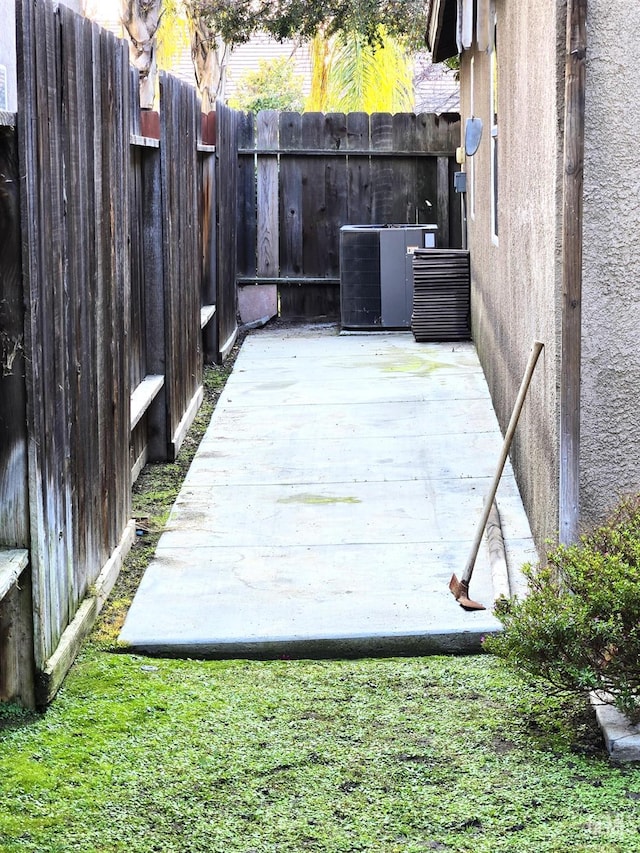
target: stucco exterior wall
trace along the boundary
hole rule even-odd
[[[640,88],[638,82],[638,34],[640,30],[640,4],[589,0],[588,19],[584,195],[584,241],[583,264],[581,433],[581,517],[585,524],[597,523],[621,493],[640,491]]]
[[[491,64],[489,54],[466,50],[462,59],[462,125],[472,113],[484,120],[483,138],[476,156],[465,164],[470,187],[468,198],[468,238],[472,268],[472,317],[473,335],[503,431],[508,422],[534,338],[545,343],[516,434],[511,457],[538,547],[542,549],[545,539],[558,535],[558,344],[560,324],[559,299],[560,262],[558,241],[561,192],[559,165],[561,104],[558,62],[559,12],[557,0],[523,0],[518,4],[497,0],[498,178],[498,239],[491,235]]]

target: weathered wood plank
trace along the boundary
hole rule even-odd
[[[237,202],[238,206],[237,269],[239,275],[255,276],[256,270],[257,210],[256,183],[255,173],[256,167],[255,150],[255,119],[253,113],[244,113],[238,116],[238,134],[237,143],[239,148],[249,149],[252,153],[238,157],[238,191]]]
[[[460,194],[455,192],[454,187],[454,175],[460,168],[453,158],[449,158],[448,194],[449,198],[449,244],[450,248],[462,248],[462,207]]]
[[[132,431],[136,426],[164,385],[164,375],[146,375],[140,382],[132,392],[131,397],[130,412],[130,427]]]
[[[289,276],[301,275],[303,268],[303,194],[301,162],[299,158],[292,157],[281,161],[279,173],[279,220],[280,242],[279,250],[281,275]],[[302,147],[302,116],[297,112],[282,112],[279,119],[279,143],[293,149]]]
[[[28,546],[29,526],[27,491],[27,451],[25,370],[24,355],[24,314],[21,266],[20,210],[18,190],[19,172],[15,128],[0,127],[0,231],[4,236],[3,247],[0,253],[0,327],[3,333],[0,339],[0,544],[15,547]]]
[[[197,147],[200,113],[193,88],[166,74],[161,74],[161,111],[163,115],[161,134],[161,159],[163,222],[165,231],[164,252],[165,360],[165,386],[168,416],[168,435],[173,436],[181,423],[201,382],[202,369],[200,311],[201,302],[202,262],[199,234],[200,213],[197,194],[198,174]],[[168,442],[168,453],[173,457],[179,448],[171,437]]]
[[[324,274],[330,277],[340,275],[340,227],[347,221],[348,215],[347,159],[328,158],[324,164],[325,200],[326,212],[324,220],[325,226],[324,248],[325,254]],[[323,130],[324,146],[331,150],[345,150],[347,146],[347,126],[345,113],[330,113],[325,116]]]
[[[394,190],[392,199],[391,214],[393,222],[401,224],[412,224],[416,222],[416,193],[417,169],[415,157],[406,157],[398,156],[392,160],[393,184]],[[392,135],[393,149],[398,152],[416,150],[416,115],[406,113],[399,113],[392,116]]]
[[[347,204],[347,221],[341,224],[372,224],[372,206],[371,163],[370,157],[357,157],[349,156],[347,170],[348,199]],[[346,118],[347,132],[347,152],[355,149],[366,150],[370,148],[369,131],[369,114],[362,112],[348,114]]]
[[[303,192],[302,205],[303,235],[303,268],[305,276],[319,277],[324,275],[324,242],[326,235],[326,217],[327,213],[324,158],[309,158],[300,161],[301,183]],[[302,115],[302,148],[324,148],[324,114],[317,112],[309,112]],[[287,295],[292,298],[295,294],[295,290],[288,288]]]
[[[438,245],[442,248],[446,248],[450,247],[449,213],[450,195],[451,193],[449,173],[449,159],[444,157],[439,157],[437,160],[437,205]]]
[[[28,552],[22,550],[21,555],[17,562],[21,565],[18,571],[19,583],[14,581],[0,598],[0,636],[2,640],[0,647],[0,701],[18,702],[29,708],[35,707],[35,678],[33,648],[33,631],[31,581],[30,572],[24,569],[28,566]],[[0,551],[0,575],[5,554]]]
[[[219,218],[218,227],[218,245],[225,248],[218,251],[218,286],[216,302],[216,338],[219,351],[216,360],[225,360],[227,342],[235,338],[237,334],[237,300],[236,277],[238,216],[237,186],[237,145],[238,123],[233,111],[219,102],[216,108],[216,147],[218,154],[217,198]],[[277,249],[277,233],[272,238]],[[277,198],[273,203],[277,214]],[[258,245],[261,238],[258,232]]]
[[[176,458],[189,429],[193,422],[202,403],[204,390],[201,384],[196,390],[194,394],[186,408],[180,421],[176,427],[172,437],[172,458]]]
[[[275,155],[259,155],[257,162],[257,274],[262,275],[271,275],[279,273],[279,218],[278,201],[279,197],[278,180],[278,161]],[[278,143],[278,112],[269,110],[259,113],[257,119],[257,142],[259,147],[276,147]]]
[[[38,705],[46,705],[52,701],[60,687],[83,642],[89,634],[102,607],[117,578],[124,558],[130,549],[135,537],[135,524],[132,520],[126,526],[118,544],[103,567],[95,582],[92,595],[84,599],[76,611],[73,618],[66,628],[55,651],[46,662],[42,671],[39,675],[36,691]]]
[[[165,306],[163,254],[164,228],[161,189],[161,163],[159,150],[144,149],[141,162],[143,195],[141,199],[143,228],[142,232],[145,276],[145,299],[146,359],[145,364],[147,373],[164,375],[166,365],[165,352]],[[166,459],[168,442],[165,392],[163,386],[154,405],[146,417],[147,435],[147,455],[152,462]]]
[[[25,549],[8,549],[0,548],[0,602],[4,598],[11,588],[18,580],[29,562],[29,552]]]
[[[371,170],[372,192],[372,216],[373,224],[387,224],[392,222],[393,206],[393,170],[391,161],[387,159],[377,159],[372,156]],[[371,146],[373,150],[393,150],[393,125],[391,113],[376,113],[371,115],[370,126]]]
[[[437,160],[435,155],[416,158],[416,199],[417,219],[420,224],[437,224]],[[437,117],[433,114],[423,113],[416,116],[416,147],[426,154],[433,153],[437,138],[434,130]]]

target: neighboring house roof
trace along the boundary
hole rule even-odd
[[[429,53],[425,52],[420,54],[416,57],[414,77],[414,111],[418,113],[429,112],[438,114],[454,112],[460,112],[460,92],[457,72],[441,64],[434,64]]]
[[[271,61],[282,58],[288,58],[293,61],[295,73],[300,75],[303,79],[303,92],[305,96],[309,94],[311,83],[311,61],[309,43],[301,44],[292,40],[279,42],[265,34],[255,34],[250,41],[233,49],[228,63],[225,96],[227,98],[233,96],[241,79],[248,73],[258,71],[262,60]]]

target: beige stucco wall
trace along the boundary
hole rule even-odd
[[[558,535],[558,418],[557,369],[559,327],[559,263],[558,228],[560,206],[559,159],[561,100],[558,94],[557,44],[559,29],[557,0],[523,0],[517,4],[497,0],[498,54],[498,117],[499,183],[498,240],[492,239],[491,227],[490,158],[490,59],[487,53],[464,52],[462,62],[462,124],[472,111],[485,122],[482,142],[472,165],[468,160],[464,167],[473,181],[475,217],[468,216],[468,235],[472,269],[472,316],[473,334],[503,431],[507,425],[534,338],[545,344],[514,441],[512,460],[539,549],[547,538]],[[470,89],[472,55],[474,87],[473,104]]]
[[[588,32],[584,190],[584,217],[581,442],[581,514],[585,523],[597,522],[621,493],[640,490],[640,91],[638,81],[640,3],[612,3],[608,0],[588,0]]]

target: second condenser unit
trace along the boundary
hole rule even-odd
[[[341,321],[343,328],[368,330],[383,329],[409,329],[411,325],[413,294],[412,256],[415,249],[434,248],[437,225],[382,225],[363,226],[350,225],[341,227],[340,242],[340,277]]]

